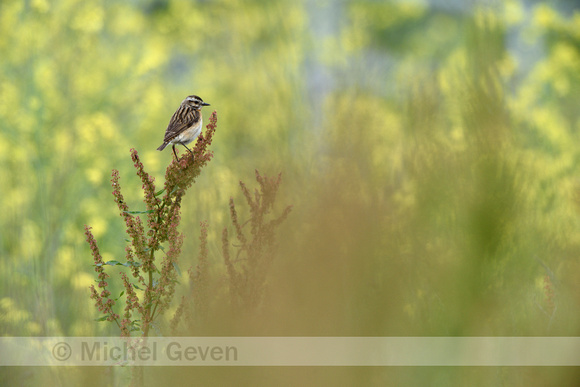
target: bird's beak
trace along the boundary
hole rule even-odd
[[[200,105],[205,106],[210,106],[210,104],[205,102],[201,102],[203,103]]]

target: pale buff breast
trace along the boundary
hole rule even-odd
[[[202,121],[201,116],[199,122],[181,133],[174,138],[174,139],[169,142],[171,144],[189,144],[198,137],[201,132],[202,126]]]

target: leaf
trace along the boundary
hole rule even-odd
[[[108,316],[104,316],[96,319],[93,320],[99,322],[104,321],[108,319]]]
[[[164,192],[165,192],[165,188],[162,189],[158,191],[158,192],[153,195],[156,196],[156,197],[160,195]]]
[[[117,301],[124,295],[125,291],[123,291],[125,290],[121,291],[120,295],[114,300]]]
[[[139,262],[126,262],[121,264],[124,266],[127,267],[139,267],[143,265]]]
[[[147,214],[152,213],[155,211],[153,210],[148,210],[144,211],[123,211],[124,213],[131,214]]]
[[[122,263],[118,261],[114,260],[112,260],[102,263],[105,265],[109,265],[113,266],[118,265],[122,265]]]
[[[172,263],[174,268],[179,276],[183,275],[182,274],[180,269],[176,262],[174,262]]]

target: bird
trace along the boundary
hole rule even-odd
[[[174,156],[178,159],[175,148],[175,144],[181,144],[191,153],[193,152],[186,146],[198,137],[202,129],[202,117],[201,110],[203,106],[210,106],[210,104],[205,102],[198,95],[190,95],[183,100],[180,106],[175,112],[171,118],[166,130],[164,137],[163,144],[156,149],[162,151],[167,145],[172,144]]]

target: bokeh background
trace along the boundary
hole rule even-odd
[[[91,225],[106,260],[124,258],[125,231],[110,189],[110,169],[119,169],[125,197],[132,208],[141,209],[141,184],[133,169],[129,149],[137,148],[146,167],[160,186],[172,151],[157,152],[169,119],[185,95],[197,94],[212,105],[204,110],[205,121],[215,109],[219,123],[212,147],[215,156],[184,199],[181,229],[186,239],[180,264],[184,270],[196,265],[201,221],[208,220],[210,269],[216,281],[213,323],[189,335],[364,336],[578,336],[580,326],[580,6],[577,1],[309,0],[275,1],[89,0],[5,0],[0,3],[0,334],[7,336],[86,336],[119,334],[110,325],[93,321],[98,316],[87,290],[94,280],[92,259],[83,234],[84,224]],[[575,386],[579,375],[575,368],[490,368],[201,369],[149,371],[145,378],[152,384],[165,381],[166,373],[208,386],[234,382],[250,385],[470,385]],[[239,180],[254,188],[254,170],[283,177],[276,209],[292,203],[294,211],[278,231],[279,250],[268,277],[267,297],[261,309],[241,317],[221,306],[227,291],[220,239],[222,227],[229,227],[228,198],[243,206]],[[119,385],[122,371],[101,369],[3,369],[6,385],[33,385],[50,380],[60,385]]]

